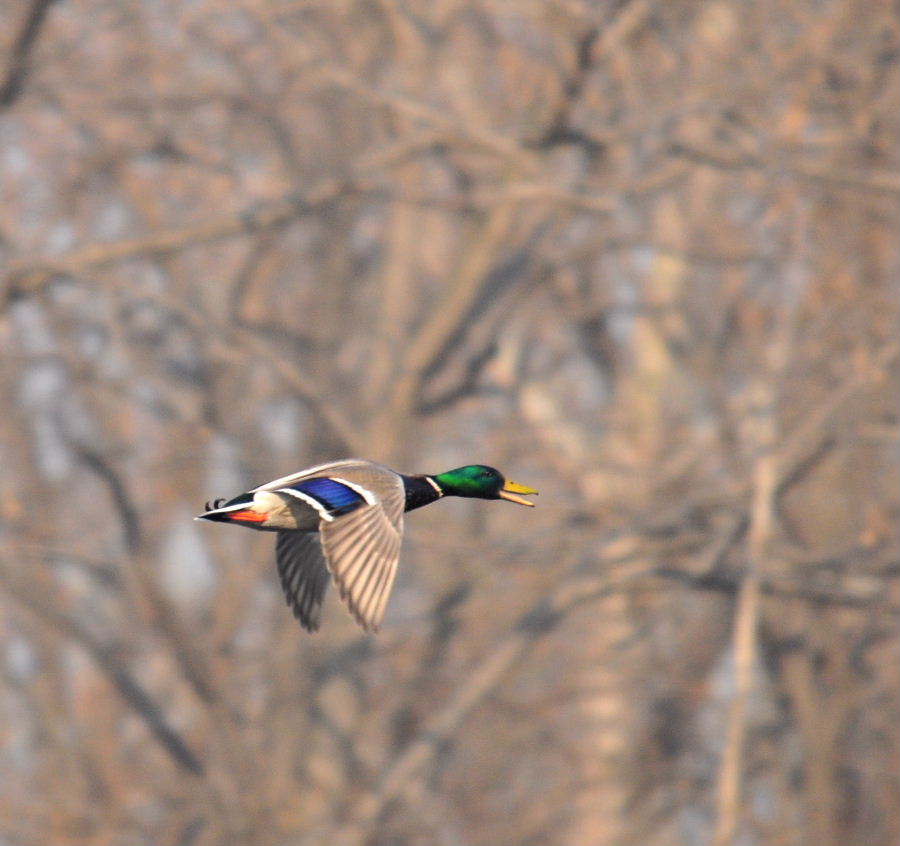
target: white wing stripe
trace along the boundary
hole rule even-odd
[[[211,514],[215,514],[228,513],[233,511],[249,509],[253,502],[244,502],[233,505],[212,509],[206,512],[201,516],[207,516]]]
[[[321,464],[287,476],[281,477],[252,489],[250,493],[266,490],[270,491],[285,487],[301,480],[324,476],[331,478],[333,474],[350,469],[357,470],[361,467],[396,476],[391,469],[378,464],[361,459],[347,459],[338,461]]]
[[[321,518],[329,522],[335,519],[322,504],[313,497],[291,488],[284,488],[276,490],[276,493],[280,493],[287,494],[303,501],[309,505],[313,506],[319,514]]]

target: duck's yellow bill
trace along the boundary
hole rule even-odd
[[[534,507],[534,503],[527,500],[516,494],[534,495],[538,494],[538,491],[523,485],[507,480],[499,493],[500,498],[526,506]]]

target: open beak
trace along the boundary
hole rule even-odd
[[[520,484],[507,480],[504,486],[499,493],[500,498],[525,506],[534,507],[534,503],[527,500],[517,494],[534,495],[538,494],[538,491]]]

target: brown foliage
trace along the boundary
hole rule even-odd
[[[494,1],[32,2],[3,6],[0,75],[0,383],[8,398],[0,443],[0,670],[0,837],[16,843],[672,843],[885,844],[898,840],[897,238],[898,30],[894,3]],[[282,605],[268,537],[190,521],[203,502],[322,461],[351,454],[426,473],[481,460],[542,491],[533,513],[491,502],[445,501],[410,516],[398,580],[381,635],[366,638],[330,596],[321,633],[307,637]]]

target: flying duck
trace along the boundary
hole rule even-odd
[[[348,459],[319,465],[275,480],[226,501],[217,500],[195,519],[229,523],[259,530],[276,532],[276,560],[282,588],[295,617],[308,632],[319,629],[321,608],[329,580],[333,581],[354,618],[366,632],[378,631],[395,576],[403,530],[403,514],[447,496],[506,500],[525,506],[535,505],[522,496],[536,494],[535,490],[507,480],[497,469],[482,465],[469,465],[435,475],[405,475],[368,460]]]

